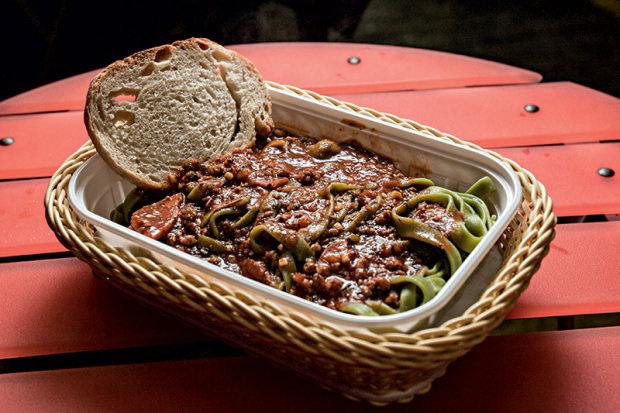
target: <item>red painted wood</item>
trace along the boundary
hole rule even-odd
[[[50,354],[187,342],[204,340],[208,337],[199,331],[141,305],[136,301],[104,284],[93,276],[89,266],[75,258],[65,258],[0,264],[0,338],[0,359]]]
[[[498,86],[384,93],[337,95],[336,98],[408,119],[489,148],[598,141],[620,139],[620,99],[589,88],[568,82],[554,82],[528,85]],[[527,112],[524,108],[528,103],[539,106],[539,111],[534,113]]]
[[[5,115],[48,112],[74,110],[84,110],[86,94],[91,80],[102,69],[97,69],[53,82],[20,94],[0,102],[0,115]]]
[[[546,146],[496,149],[498,153],[516,162],[522,167],[533,173],[539,181],[543,183],[554,202],[554,212],[559,216],[576,216],[602,214],[615,214],[620,213],[620,142],[576,144],[554,146]],[[613,177],[603,177],[597,173],[600,167],[612,168],[616,173]]]
[[[439,411],[494,412],[615,412],[620,404],[620,354],[617,350],[620,345],[620,327],[551,332],[491,337],[449,367],[445,377],[438,379],[431,392],[418,398],[420,411],[437,411],[433,406],[441,406]]]
[[[600,166],[619,170],[620,142],[598,144],[598,140],[620,140],[620,99],[568,82],[538,84],[541,75],[520,69],[458,55],[407,48],[345,44],[297,44],[277,43],[232,46],[255,62],[267,79],[335,95],[341,99],[409,118],[487,147],[492,147],[534,173],[548,188],[558,215],[619,214],[618,177],[604,178],[595,173]],[[0,375],[0,398],[3,411],[256,410],[370,410],[365,404],[354,404],[252,357],[226,358],[90,368]],[[436,381],[430,394],[417,397],[413,405],[396,405],[389,410],[468,411],[616,411],[620,403],[620,327],[600,329],[492,337],[449,367],[447,376]],[[70,259],[0,263],[0,358],[129,347],[205,340],[203,334],[147,309],[93,278],[86,264]],[[508,318],[522,318],[620,312],[617,277],[620,222],[560,224],[549,254]],[[81,118],[85,95],[93,71],[38,88],[0,103],[0,137],[14,136],[15,144],[0,148],[0,180],[48,176],[88,138]],[[48,179],[0,181],[0,257],[64,251],[44,220],[43,201]],[[526,104],[537,104],[541,110],[530,114],[523,109]],[[352,55],[362,59],[357,66],[346,62]],[[16,113],[51,112],[36,115],[8,116]],[[563,146],[531,146],[567,143]]]
[[[111,366],[0,375],[0,395],[5,412],[66,411],[113,411],[118,412],[149,411],[219,412],[228,411],[254,411],[337,412],[347,411],[376,412],[377,408],[364,403],[354,402],[259,360],[244,356],[236,357]],[[437,412],[588,412],[607,413],[616,412],[620,401],[620,327],[491,337],[449,366],[445,376],[436,380],[430,392],[416,397],[411,403],[389,405],[390,412],[430,411]]]
[[[0,257],[24,255],[66,251],[57,239],[47,224],[44,215],[45,211],[43,202],[48,183],[48,179],[37,179],[35,180],[25,180],[0,182]]]
[[[27,178],[51,176],[64,161],[84,143],[89,140],[83,121],[83,112],[79,111],[52,113],[0,117],[0,136],[10,136],[14,138],[14,143],[7,146],[0,146],[0,179],[8,179]]]
[[[265,79],[309,89],[325,94],[340,93],[363,93],[384,91],[472,86],[495,84],[532,83],[541,81],[541,75],[524,69],[470,57],[441,52],[393,46],[333,43],[265,43],[257,44],[233,45],[229,47],[239,52],[254,62]],[[90,81],[101,69],[97,69],[37,88],[0,102],[0,115],[70,110],[82,110]],[[347,59],[353,56],[360,58],[360,63],[356,65],[348,64]]]
[[[465,56],[442,52],[394,46],[345,43],[265,43],[255,44],[234,45],[230,47],[250,59],[267,80],[288,84],[315,91],[322,94],[363,93],[419,89],[429,89],[496,84],[529,83],[539,82],[543,77],[534,72],[502,64]],[[349,57],[356,57],[361,60],[358,64],[348,64]]]
[[[620,243],[620,221],[568,224],[561,224],[556,227],[556,237],[552,243],[549,254],[543,261],[540,269],[533,277],[528,288],[521,296],[507,318],[526,318],[620,312],[620,282],[618,282],[618,270],[620,266],[620,255],[617,250]]]

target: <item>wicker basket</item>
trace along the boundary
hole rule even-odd
[[[72,211],[66,197],[68,183],[74,171],[96,152],[89,141],[63,163],[51,179],[45,198],[46,215],[48,223],[62,243],[80,259],[88,263],[99,278],[146,303],[198,326],[229,343],[268,358],[351,398],[366,400],[374,404],[411,401],[415,395],[428,391],[433,380],[443,374],[447,365],[482,341],[504,318],[539,267],[555,234],[556,218],[552,210],[552,202],[543,186],[531,174],[514,163],[490,151],[485,151],[506,163],[515,171],[522,185],[523,199],[519,210],[498,241],[498,247],[503,256],[502,266],[477,301],[462,314],[436,327],[409,333],[377,333],[369,331],[344,331],[332,325],[311,319],[298,312],[284,311],[269,302],[261,301],[242,291],[235,291],[217,282],[209,282],[195,274],[189,274],[110,245],[97,236],[89,225],[84,225]],[[296,88],[269,83],[274,87],[287,90],[332,105],[406,127],[463,145],[480,148],[411,121],[357,106]]]

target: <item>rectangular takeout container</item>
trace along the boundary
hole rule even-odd
[[[147,256],[157,261],[211,280],[216,280],[233,289],[239,289],[286,311],[301,312],[307,317],[334,325],[345,330],[359,330],[408,332],[435,325],[445,318],[445,313],[458,314],[478,299],[479,295],[501,264],[501,258],[494,245],[519,207],[522,195],[519,180],[507,164],[481,150],[454,143],[446,139],[390,121],[356,112],[293,93],[289,90],[269,86],[273,107],[273,118],[277,126],[297,135],[331,139],[337,141],[356,141],[367,149],[391,159],[402,172],[411,177],[423,176],[432,179],[435,184],[462,192],[483,176],[490,176],[498,189],[485,198],[491,210],[497,217],[495,224],[437,295],[426,304],[403,313],[378,317],[360,316],[338,312],[264,285],[213,265],[201,259],[179,251],[108,220],[110,213],[125,197],[134,186],[114,173],[99,156],[92,157],[74,172],[69,183],[68,192],[69,203],[78,216],[95,228],[97,234],[112,246],[125,248],[137,256]]]

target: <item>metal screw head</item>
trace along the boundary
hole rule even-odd
[[[530,113],[534,113],[539,111],[539,107],[536,105],[532,104],[528,104],[524,106],[525,111],[526,111]]]
[[[357,65],[358,64],[362,61],[361,60],[359,57],[352,56],[354,57],[347,58],[349,59],[347,60],[349,64]]]
[[[601,167],[603,168],[599,168],[598,171],[597,171],[600,176],[606,177],[610,177],[614,176],[615,172],[613,169],[605,167]]]
[[[0,145],[5,146],[6,146],[10,145],[14,143],[14,138],[10,137],[4,137],[0,139]]]

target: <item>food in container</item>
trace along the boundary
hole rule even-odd
[[[391,329],[407,331],[427,325],[432,316],[449,303],[492,249],[493,245],[516,210],[521,197],[519,183],[507,166],[482,152],[467,148],[403,127],[308,100],[286,91],[270,88],[273,104],[273,117],[277,126],[295,135],[329,139],[338,142],[355,141],[365,148],[394,161],[397,167],[406,175],[417,179],[418,190],[423,193],[424,187],[447,188],[440,197],[450,197],[449,193],[465,193],[475,182],[493,182],[495,190],[489,194],[487,202],[491,211],[486,217],[485,235],[469,248],[469,256],[459,265],[452,265],[454,272],[437,292],[435,297],[412,309],[380,317],[368,316],[373,313],[390,312],[380,305],[373,307],[369,300],[340,303],[339,312],[239,276],[233,272],[170,247],[108,220],[109,212],[124,201],[132,185],[118,177],[97,157],[90,160],[73,175],[70,185],[69,199],[76,212],[95,227],[101,235],[113,243],[136,250],[206,277],[211,277],[282,306],[350,329],[365,328],[380,330]],[[412,202],[393,209],[393,219],[404,228],[409,224],[408,212],[416,205]],[[280,273],[291,272],[289,264],[296,259],[289,255],[278,257]],[[443,261],[450,267],[450,257],[456,259],[454,254],[445,254]],[[290,288],[290,282],[281,277],[285,290]],[[371,192],[372,183],[359,184]],[[333,192],[348,192],[343,188],[333,188]],[[345,311],[356,312],[363,315],[349,314]],[[273,138],[272,142],[285,141]],[[491,213],[496,219],[491,223]],[[345,185],[355,185],[351,183],[340,182]],[[401,184],[407,183],[402,176]],[[241,210],[239,205],[230,206]],[[328,202],[330,195],[324,198]]]

